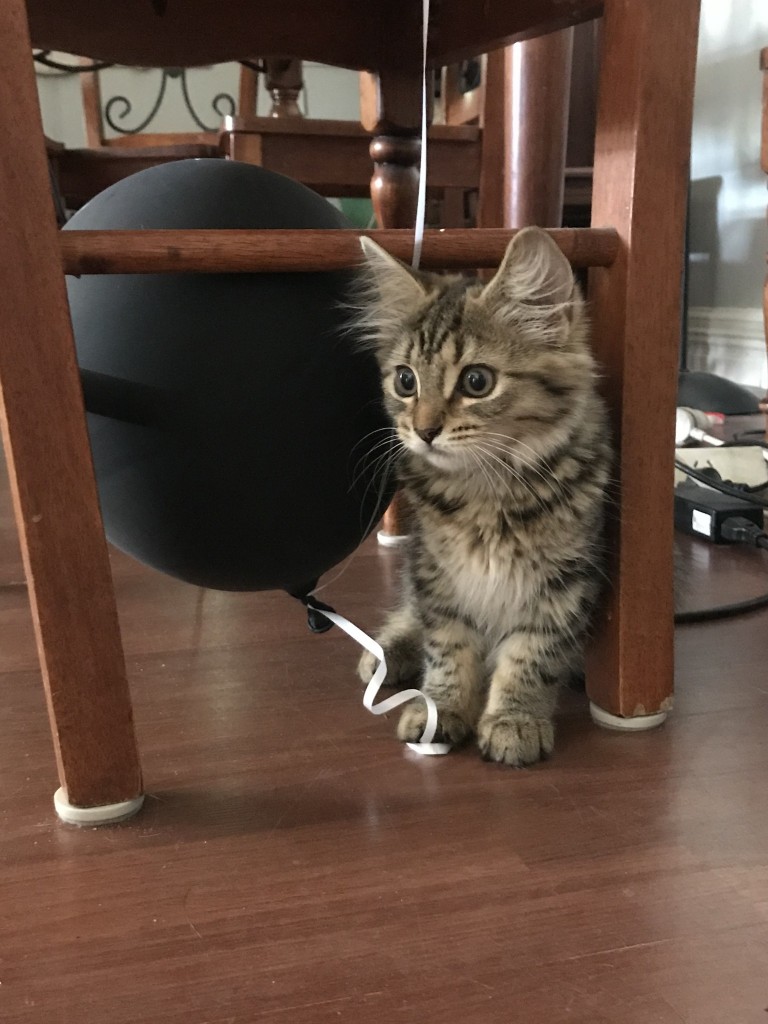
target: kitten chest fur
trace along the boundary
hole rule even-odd
[[[414,547],[415,564],[412,570],[416,577],[430,566],[439,571],[431,586],[465,618],[471,621],[492,647],[522,620],[534,617],[545,579],[558,571],[562,560],[554,549],[547,554],[542,535],[542,524],[519,522],[507,492],[506,500],[472,482],[462,485],[457,481],[438,489],[447,508],[453,502],[451,511],[439,511],[423,501],[424,484],[419,485],[419,493],[411,492],[411,499],[420,525],[418,542]],[[579,536],[567,537],[571,530],[563,523],[570,551],[579,546]]]

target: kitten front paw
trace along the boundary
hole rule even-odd
[[[535,763],[551,754],[554,748],[554,729],[552,721],[523,714],[513,715],[496,714],[484,716],[478,725],[478,745],[485,759],[512,766],[521,767]]]
[[[357,670],[358,675],[363,683],[367,685],[373,676],[378,665],[378,661],[373,654],[366,650],[361,656],[358,663]]]
[[[403,683],[417,680],[421,672],[421,652],[416,642],[408,638],[396,638],[388,642],[386,640],[380,641],[384,650],[387,666],[387,673],[383,685],[395,687]],[[379,664],[378,660],[371,652],[365,651],[358,662],[357,672],[363,683],[367,685],[373,676]]]
[[[446,742],[456,746],[465,741],[471,733],[471,728],[460,715],[455,712],[438,708],[438,724],[434,742]],[[400,741],[416,743],[420,741],[426,726],[427,718],[427,710],[420,701],[406,707],[402,714],[398,725],[397,734]]]

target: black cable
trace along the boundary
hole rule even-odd
[[[764,428],[757,428],[738,432],[723,446],[735,446],[739,445],[748,446],[755,446],[768,448],[768,442],[765,441],[766,432]],[[759,435],[761,440],[754,439],[752,435]]]
[[[721,525],[721,537],[727,541],[759,547],[766,547],[768,543],[768,535],[755,523],[747,518],[740,516],[729,516]]]
[[[704,468],[698,470],[709,479],[713,486],[720,484],[727,486],[734,487],[746,494],[755,494],[768,489],[768,479],[764,480],[757,484],[753,485],[748,485],[728,479],[724,479],[712,464]]]
[[[762,440],[749,440],[745,434],[740,434],[716,447],[724,448],[735,447],[759,447],[764,449],[768,449],[768,443]]]
[[[755,485],[740,485],[745,494],[755,494],[761,491],[768,489],[768,480],[767,480]],[[726,481],[731,485],[733,481]]]
[[[714,480],[710,475],[692,468],[680,459],[675,458],[674,463],[676,468],[698,482],[730,496],[739,498],[764,509],[768,509],[768,501],[762,500],[745,490],[725,484],[721,481]]]
[[[758,610],[768,606],[768,592],[758,597],[737,603],[709,608],[675,613],[675,624],[687,624],[726,618]]]
[[[725,618],[757,610],[768,607],[768,592],[757,597],[744,601],[726,605],[678,613],[675,616],[675,623],[680,624],[692,623]],[[768,551],[768,534],[753,522],[741,516],[731,516],[722,523],[721,533],[723,538],[734,543],[750,545]]]
[[[81,74],[90,72],[94,72],[114,67],[114,64],[105,62],[93,62],[87,65],[74,65],[66,63],[62,63],[54,60],[48,56],[53,51],[49,50],[41,50],[33,53],[32,57],[34,62],[51,69],[72,74]]]

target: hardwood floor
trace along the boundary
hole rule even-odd
[[[165,1024],[465,1022],[475,1024],[759,1024],[768,1008],[768,612],[678,630],[677,709],[662,730],[629,737],[592,727],[582,695],[569,694],[563,703],[555,759],[530,771],[515,771],[484,763],[472,748],[436,760],[407,755],[393,738],[394,719],[374,718],[362,709],[354,645],[336,629],[321,637],[308,634],[301,607],[281,593],[234,595],[197,591],[114,556],[114,568],[148,796],[142,815],[124,826],[81,830],[56,822],[52,805],[55,768],[4,476],[0,510],[0,1020],[21,1024]],[[691,543],[690,605],[744,598],[768,588],[768,555],[711,550]],[[324,597],[362,626],[373,627],[391,590],[399,555],[368,544]]]

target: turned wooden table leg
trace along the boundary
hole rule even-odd
[[[296,117],[303,117],[298,101],[303,87],[303,62],[297,59],[281,58],[271,58],[265,60],[265,86],[272,99],[272,105],[268,116],[277,118]]]
[[[613,727],[644,728],[659,723],[671,705],[673,686],[673,433],[681,311],[681,283],[699,0],[677,0],[673,12],[666,0],[605,0],[603,50],[594,172],[593,227],[612,225],[618,230],[621,246],[616,262],[609,268],[595,268],[589,276],[596,354],[604,369],[618,455],[617,502],[608,514],[612,535],[611,591],[588,657],[586,683],[596,719]]]
[[[384,71],[378,74],[362,73],[360,84],[361,106],[361,121],[364,128],[372,134],[371,152],[374,168],[371,184],[371,196],[377,222],[381,228],[409,228],[415,225],[421,150],[421,69],[410,71]]]
[[[379,134],[371,141],[370,152],[375,167],[371,182],[371,195],[377,223],[383,228],[394,228],[413,227],[416,219],[421,143],[418,137]]]
[[[0,117],[3,127],[0,149],[0,277],[3,299],[0,321],[0,418],[61,785],[55,806],[64,820],[95,823],[125,818],[140,807],[142,784],[106,544],[100,515],[55,224],[24,0],[8,0],[0,6],[0,34],[4,48],[0,69]]]
[[[413,228],[416,219],[421,151],[421,98],[422,92],[421,69],[412,71],[385,72],[361,75],[361,120],[364,127],[373,134],[370,150],[374,168],[371,184],[371,195],[377,224],[383,228]],[[378,539],[385,545],[397,545],[407,534],[407,509],[402,495],[397,494],[385,513]]]

